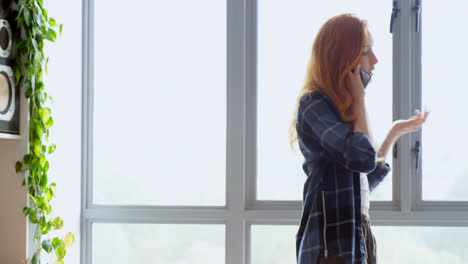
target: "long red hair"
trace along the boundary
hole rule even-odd
[[[333,102],[337,108],[343,121],[347,122],[351,124],[356,118],[355,114],[351,111],[354,101],[350,89],[348,81],[348,73],[358,65],[363,50],[369,39],[369,35],[367,29],[367,22],[351,14],[342,14],[329,19],[321,28],[316,37],[313,46],[304,84],[297,99],[293,119],[289,128],[290,140],[290,146],[294,151],[294,143],[297,139],[296,122],[297,114],[300,100],[305,94],[309,94],[314,91],[320,91],[327,95]]]

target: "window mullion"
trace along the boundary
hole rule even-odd
[[[245,201],[245,206],[250,209],[254,207],[257,199],[257,1],[246,1],[245,17],[245,33],[244,37],[245,59],[244,63],[245,77],[245,117],[245,171],[246,184]]]
[[[394,111],[393,109],[394,120],[406,118],[411,111],[411,93],[409,88],[411,85],[411,48],[409,44],[411,43],[411,6],[409,1],[398,1],[397,4],[400,9],[399,18],[395,20],[393,38],[394,52],[393,75],[393,83]],[[399,206],[402,212],[409,212],[411,209],[411,200],[410,155],[410,143],[409,134],[400,138],[396,145],[397,150],[396,152],[397,158],[394,158],[394,180],[393,184],[394,188],[394,199]]]
[[[404,213],[396,211],[371,211],[371,216],[373,225],[380,226],[378,225],[389,226],[437,226],[460,227],[464,227],[468,226],[468,212],[464,211],[453,211],[449,212],[445,211],[413,211]]]
[[[413,78],[411,87],[412,99],[411,104],[413,109],[421,109],[422,91],[422,60],[421,56],[422,52],[421,49],[422,45],[421,38],[422,26],[420,22],[419,23],[419,31],[416,31],[416,25],[417,13],[414,7],[421,1],[417,0],[411,0],[413,8],[411,14],[412,27],[410,27],[411,31],[412,65],[411,74]],[[421,145],[422,132],[420,131],[411,134],[411,141],[412,151],[411,155],[412,167],[411,174],[413,181],[413,190],[412,188],[413,196],[413,209],[415,209],[422,200],[422,164],[421,153],[417,154],[416,152],[417,142]],[[422,11],[419,14],[419,22],[422,21]],[[420,151],[423,150],[420,146]]]
[[[81,143],[82,147],[81,160],[81,213],[80,251],[81,263],[91,263],[92,259],[92,228],[91,221],[88,220],[84,213],[91,205],[92,201],[92,131],[93,119],[92,115],[93,101],[93,71],[94,15],[94,0],[83,0],[82,5],[83,10],[82,17],[82,96],[82,122]]]
[[[245,147],[248,139],[246,131],[246,93],[245,80],[246,52],[245,48],[246,38],[246,6],[244,1],[227,0],[227,57],[226,61],[227,91],[227,119],[226,174],[226,205],[228,212],[225,221],[226,226],[225,255],[225,264],[245,264],[245,247],[247,235],[246,233],[244,212],[245,208],[246,178],[245,169],[247,165],[245,162],[248,151]]]

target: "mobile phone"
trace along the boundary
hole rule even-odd
[[[365,89],[368,84],[372,76],[369,72],[366,71],[361,68],[360,69],[360,74],[361,80],[363,84],[363,85]]]
[[[368,84],[372,76],[370,73],[361,68],[360,69],[360,74],[361,80],[363,84],[363,85],[365,89]],[[353,68],[352,72],[354,73],[355,71]]]

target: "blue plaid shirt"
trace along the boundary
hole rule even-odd
[[[316,91],[301,97],[296,124],[299,147],[305,159],[303,168],[307,176],[303,191],[302,217],[296,239],[297,260],[298,264],[310,264],[317,263],[318,255],[324,255],[325,244],[324,239],[324,223],[326,219],[326,244],[329,253],[343,256],[346,264],[356,264],[366,263],[365,249],[362,233],[360,187],[360,172],[367,174],[371,192],[384,178],[390,170],[388,163],[376,162],[376,152],[367,136],[360,132],[353,132],[348,124],[343,122],[336,107],[330,99],[323,93]]]

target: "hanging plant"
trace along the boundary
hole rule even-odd
[[[13,71],[15,76],[17,87],[22,87],[29,104],[29,149],[23,160],[16,163],[16,171],[21,172],[24,176],[23,184],[26,188],[28,193],[28,205],[23,208],[23,213],[35,227],[34,236],[34,241],[36,248],[34,254],[25,262],[35,264],[40,263],[41,252],[55,254],[57,259],[54,264],[64,263],[63,259],[66,254],[66,250],[74,243],[74,234],[68,233],[64,238],[56,237],[50,238],[50,233],[53,229],[58,230],[62,228],[64,223],[60,217],[51,217],[52,208],[50,203],[56,192],[56,183],[49,183],[48,174],[49,166],[48,155],[53,153],[56,146],[49,142],[49,130],[53,124],[53,120],[50,108],[43,106],[48,101],[53,99],[45,92],[42,75],[44,70],[47,74],[48,57],[43,54],[44,40],[55,42],[57,25],[55,20],[47,15],[47,11],[44,7],[42,0],[19,0],[17,3],[19,12],[16,18],[16,25],[19,35],[16,45],[16,58]],[[58,26],[60,36],[62,31],[62,25]]]

